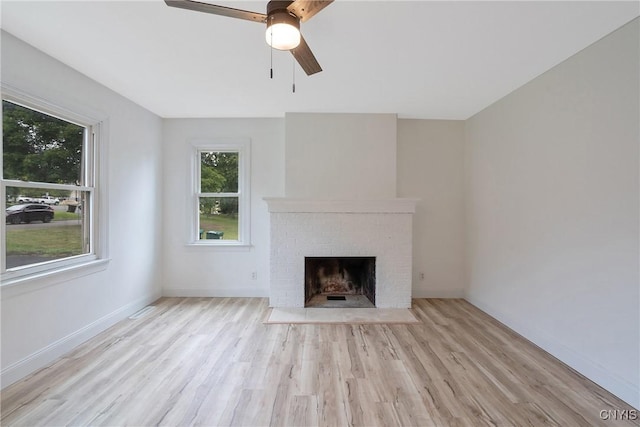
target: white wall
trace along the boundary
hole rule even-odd
[[[80,277],[61,276],[39,280],[1,289],[1,324],[2,387],[7,385],[61,355],[80,343],[160,296],[160,227],[162,219],[161,196],[161,122],[158,117],[8,34],[2,32],[2,83],[70,110],[88,109],[107,119],[108,124],[105,154],[108,158],[108,236],[110,260],[104,269],[86,272]]]
[[[334,199],[340,200],[396,198],[396,114],[336,114],[314,113],[286,113],[285,188],[286,197],[299,198]]]
[[[434,297],[462,297],[465,289],[464,239],[465,235],[464,186],[464,121],[424,120],[398,120],[397,155],[397,197],[410,197],[419,199],[414,217],[413,260],[413,298]]]
[[[284,196],[284,119],[165,119],[163,128],[164,150],[164,224],[164,261],[162,266],[164,278],[164,294],[170,296],[268,296],[269,280],[269,216],[263,196]],[[248,249],[219,248],[188,246],[188,236],[185,226],[188,222],[190,213],[187,208],[191,189],[191,140],[195,138],[225,138],[230,137],[251,138],[251,231],[252,247]],[[251,278],[253,271],[257,273],[256,281]]]
[[[639,27],[636,19],[468,120],[467,124],[468,206],[468,261],[469,283],[467,298],[482,309],[636,407],[640,407],[639,372],[639,160]]]

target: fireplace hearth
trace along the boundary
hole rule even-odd
[[[305,257],[305,306],[322,307],[374,307],[376,290],[375,257]]]

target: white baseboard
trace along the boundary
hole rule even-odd
[[[464,298],[464,289],[415,289],[412,292],[412,298],[436,298],[451,299]]]
[[[79,345],[144,307],[162,296],[158,293],[143,297],[116,310],[102,317],[80,329],[56,341],[3,369],[0,373],[0,388],[4,388],[34,372],[50,364],[54,361],[75,348]]]
[[[492,306],[471,295],[467,294],[464,298],[470,303],[502,323],[533,343],[583,375],[595,383],[599,385],[637,409],[640,409],[640,388],[626,379],[609,371],[604,367],[596,363],[583,355],[568,347],[561,342],[546,333],[514,319]]]
[[[163,291],[163,296],[168,297],[252,297],[261,298],[268,297],[268,290],[260,288],[249,288],[227,289],[214,289],[180,288],[165,288]]]

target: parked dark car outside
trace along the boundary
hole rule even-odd
[[[54,210],[52,206],[41,204],[21,204],[12,206],[6,209],[6,223],[15,224],[19,224],[23,222],[28,224],[33,221],[40,221],[47,223],[53,219],[54,215]]]

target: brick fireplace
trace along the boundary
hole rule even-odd
[[[305,258],[332,257],[375,257],[375,306],[379,308],[409,308],[411,304],[412,254],[412,218],[417,200],[410,199],[352,200],[348,201],[281,198],[266,198],[270,214],[270,306],[275,307],[305,307]]]

